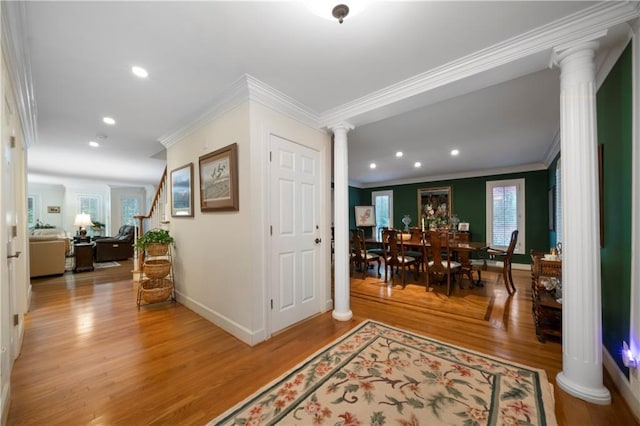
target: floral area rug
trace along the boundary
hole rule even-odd
[[[328,346],[214,420],[209,425],[418,425],[556,425],[552,388],[544,371],[439,342],[416,334],[369,320]]]

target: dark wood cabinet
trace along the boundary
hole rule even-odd
[[[544,258],[545,253],[531,251],[532,301],[532,308],[537,337],[540,342],[545,342],[547,336],[552,336],[560,339],[562,335],[562,262],[559,260],[549,260]]]
[[[74,243],[75,263],[74,272],[92,271],[94,270],[93,257],[94,243]]]

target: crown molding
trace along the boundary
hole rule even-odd
[[[168,148],[191,133],[245,102],[250,101],[258,102],[275,111],[315,128],[320,128],[320,122],[318,114],[294,99],[262,82],[247,73],[233,83],[221,95],[216,98],[216,103],[195,119],[174,132],[159,138],[159,143]]]
[[[446,85],[514,61],[563,45],[636,18],[640,15],[640,5],[636,2],[602,2],[564,18],[545,25],[438,67],[387,87],[322,113],[322,124],[349,119]]]
[[[551,145],[548,149],[546,153],[545,152],[544,162],[547,168],[554,160],[560,152],[561,146],[560,131],[559,127],[555,134]]]
[[[37,143],[37,111],[32,80],[30,59],[27,42],[28,28],[26,14],[26,2],[3,2],[1,15],[2,39],[2,47],[7,57],[7,67],[23,127],[24,143],[27,148]]]
[[[506,174],[530,172],[535,171],[546,170],[548,165],[541,163],[533,163],[510,167],[481,170],[457,173],[446,174],[427,176],[405,179],[385,181],[364,184],[354,181],[348,182],[351,186],[363,189],[410,184],[423,183],[441,181],[455,180],[490,176]]]

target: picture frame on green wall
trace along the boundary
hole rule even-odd
[[[357,227],[367,227],[376,225],[375,206],[355,206],[355,223]]]
[[[418,189],[418,216],[421,221],[421,228],[428,229],[439,228],[448,225],[450,221],[452,209],[452,189],[450,185],[445,187],[423,188]]]

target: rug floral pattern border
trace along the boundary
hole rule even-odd
[[[458,424],[465,425],[556,425],[552,392],[544,371],[453,346],[403,330],[369,320],[314,355],[286,374],[212,421],[209,425],[259,425],[282,424],[313,425],[385,425],[389,424],[410,425]]]

